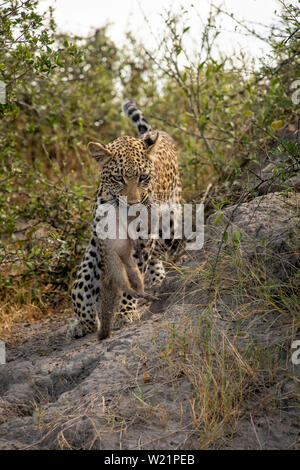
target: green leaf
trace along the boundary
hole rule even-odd
[[[224,214],[222,213],[224,212],[219,212],[221,213],[217,214],[216,218],[214,219],[213,224],[215,225],[220,221]]]
[[[240,243],[241,237],[242,239],[242,235],[241,233],[237,231],[233,231],[232,234],[232,241],[235,243]]]

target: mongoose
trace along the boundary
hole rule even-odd
[[[144,285],[143,278],[133,258],[133,242],[129,237],[127,231],[127,239],[120,239],[118,234],[115,239],[98,239],[99,247],[102,253],[103,265],[101,276],[101,281],[104,288],[101,294],[99,301],[100,329],[98,329],[98,338],[101,340],[110,336],[113,322],[114,315],[118,310],[121,298],[123,292],[137,298],[144,298],[148,300],[154,300],[158,298],[144,292]],[[116,209],[116,224],[117,228],[116,233],[119,234],[119,225],[123,222],[119,220],[119,211]]]

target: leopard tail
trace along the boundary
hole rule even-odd
[[[123,102],[122,108],[125,115],[130,119],[132,123],[137,129],[139,133],[139,135],[142,135],[147,132],[151,132],[152,131],[152,127],[151,126],[146,119],[143,114],[138,108],[134,101],[130,99],[128,99]]]

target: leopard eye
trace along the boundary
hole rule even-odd
[[[124,178],[120,175],[114,175],[116,176],[112,176],[111,179],[116,182],[123,184],[125,184]]]
[[[139,180],[140,182],[144,183],[148,183],[150,180],[150,175],[140,175]]]

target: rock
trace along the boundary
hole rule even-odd
[[[209,293],[214,292],[203,277],[195,275],[200,266],[209,266],[220,247],[220,255],[237,251],[248,260],[253,259],[265,265],[270,276],[284,279],[299,266],[300,196],[296,194],[286,196],[276,193],[257,198],[242,204],[226,208],[208,219],[203,250],[191,253],[179,269],[169,273],[161,289],[161,298],[154,302],[141,320],[112,333],[112,337],[99,343],[93,333],[70,343],[66,337],[68,319],[50,322],[38,322],[22,328],[26,340],[21,344],[7,344],[7,363],[0,366],[0,449],[95,449],[99,450],[140,449],[199,449],[204,423],[194,426],[192,406],[197,395],[197,380],[208,382],[205,373],[198,378],[197,373],[206,362],[210,372],[212,365],[218,373],[218,351],[224,349],[231,359],[239,361],[241,352],[247,351],[247,359],[241,361],[243,374],[250,369],[249,389],[238,390],[239,395],[245,393],[245,402],[249,397],[248,392],[253,388],[251,409],[254,413],[239,418],[235,437],[216,444],[219,448],[262,449],[295,448],[299,429],[293,426],[299,412],[294,403],[298,388],[292,388],[284,375],[292,375],[286,364],[290,354],[291,336],[291,320],[276,311],[244,317],[242,300],[229,291],[214,302],[209,301]],[[283,384],[280,406],[284,405],[284,427],[281,410],[269,419],[266,410],[266,396],[262,394],[268,385],[267,379],[262,378],[262,387],[256,384],[258,376],[252,375],[250,351],[258,351],[267,350],[268,367],[270,357],[276,353]],[[196,361],[190,380],[186,372],[195,351]],[[167,369],[179,357],[184,368]],[[219,246],[227,223],[228,240]],[[221,361],[221,385],[224,379],[224,369]],[[193,338],[190,350],[186,347],[189,337]],[[280,379],[276,375],[276,398]],[[231,368],[228,373],[232,385]],[[214,384],[219,374],[214,374]]]
[[[266,181],[260,185],[257,191],[260,195],[282,191],[289,189],[300,191],[300,165],[283,154],[279,154],[274,156],[273,157],[273,161],[267,164],[261,171],[260,178]],[[255,177],[252,181],[252,185],[255,180],[256,184],[260,182],[259,178]]]
[[[296,193],[287,196],[280,193],[272,193],[265,196],[255,198],[251,201],[229,207],[219,212],[210,216],[207,221],[206,238],[213,252],[218,250],[225,228],[229,238],[222,245],[222,250],[227,250],[234,246],[238,246],[241,255],[259,261],[261,265],[266,264],[267,272],[270,277],[285,280],[299,268],[300,236],[300,195]]]

